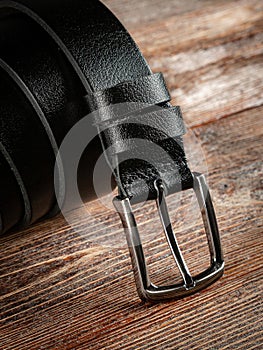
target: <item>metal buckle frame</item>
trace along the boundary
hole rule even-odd
[[[132,262],[137,290],[139,295],[142,300],[151,301],[160,301],[175,298],[180,298],[194,293],[208,286],[218,279],[223,273],[224,267],[224,263],[217,223],[215,214],[209,190],[203,174],[193,173],[193,188],[197,198],[201,212],[207,238],[210,254],[211,264],[209,268],[196,276],[191,276],[190,272],[185,262],[172,227],[165,199],[164,187],[161,180],[156,181],[155,185],[158,195],[156,201],[158,210],[164,231],[172,254],[183,278],[183,284],[178,284],[167,286],[157,286],[151,283],[139,233],[129,198],[125,198],[115,197],[113,201],[115,207],[120,216],[124,228]]]

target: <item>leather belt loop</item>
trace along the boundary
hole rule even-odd
[[[94,115],[94,123],[98,128],[98,132],[102,134],[101,139],[105,150],[110,149],[109,163],[111,163],[114,172],[116,176],[116,180],[123,193],[135,201],[139,201],[142,196],[132,189],[130,179],[146,180],[149,186],[145,189],[141,189],[141,193],[148,189],[148,198],[156,198],[156,191],[153,185],[154,181],[161,176],[156,169],[152,168],[150,177],[146,174],[151,165],[143,164],[144,170],[139,168],[137,164],[133,161],[134,174],[126,175],[125,165],[115,167],[116,159],[114,155],[118,156],[119,163],[121,163],[121,158],[136,158],[136,150],[140,151],[141,146],[137,142],[139,139],[152,142],[162,148],[166,153],[172,149],[176,155],[177,159],[173,158],[173,164],[171,172],[175,172],[184,173],[184,176],[174,177],[176,184],[163,179],[167,186],[172,185],[168,192],[173,192],[178,185],[185,188],[190,188],[192,183],[192,176],[190,171],[187,166],[186,160],[181,162],[184,157],[184,151],[179,138],[185,133],[184,125],[181,113],[180,107],[172,107],[169,103],[171,98],[166,86],[163,75],[160,72],[142,77],[132,81],[125,81],[121,83],[102,91],[97,91],[91,94],[88,94],[85,98],[91,110],[98,110]],[[160,157],[159,163],[161,168],[167,165],[167,159],[163,164]],[[132,166],[126,166],[131,172]],[[156,153],[156,149],[151,151]],[[184,168],[180,167],[183,163]],[[157,154],[156,158],[158,158],[158,149]]]
[[[139,104],[156,105],[169,102],[171,98],[169,91],[167,89],[164,78],[162,73],[149,74],[151,75],[144,76],[132,81],[125,81],[107,89],[103,90],[96,91],[86,96],[87,101],[92,111],[96,110],[121,103],[127,103],[131,102],[135,104]]]

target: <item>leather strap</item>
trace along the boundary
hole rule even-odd
[[[23,220],[26,227],[46,214],[53,215],[59,211],[54,192],[54,181],[53,177],[55,160],[59,145],[67,133],[75,123],[79,119],[86,113],[81,99],[72,105],[71,101],[76,99],[75,91],[81,91],[82,87],[71,66],[61,56],[52,38],[27,16],[16,13],[3,17],[0,22],[0,30],[2,34],[0,38],[1,52],[0,65],[21,92],[21,100],[24,95],[24,103],[32,106],[32,118],[22,112],[13,124],[10,119],[1,117],[2,123],[6,123],[9,128],[5,130],[5,139],[21,136],[21,142],[24,146],[24,155],[21,159],[21,151],[12,144],[12,151],[14,155],[12,159],[24,182],[24,187],[28,197],[30,206],[25,208],[28,217]],[[9,109],[8,103],[5,99],[1,109]],[[35,153],[36,148],[41,149],[45,156]],[[34,171],[34,178],[37,186],[32,186],[32,171]],[[22,124],[28,135],[20,133]],[[33,143],[31,133],[34,133],[37,144]],[[24,160],[18,163],[17,158]],[[32,164],[32,168],[28,167],[28,163]],[[13,135],[7,130],[12,129]],[[16,104],[16,98],[11,102]],[[3,143],[7,142],[2,139]]]
[[[169,104],[170,97],[161,74],[153,75],[148,65],[133,40],[117,19],[103,4],[96,0],[37,0],[24,0],[16,1],[0,0],[0,22],[12,20],[17,23],[16,37],[11,38],[15,44],[19,41],[28,46],[15,53],[4,45],[4,59],[33,95],[45,118],[41,119],[45,135],[41,144],[50,143],[45,148],[46,152],[42,155],[48,168],[49,173],[45,178],[48,188],[37,185],[44,193],[32,192],[32,221],[46,214],[54,205],[54,192],[50,173],[51,166],[47,164],[54,164],[54,153],[68,130],[82,117],[95,108],[106,108],[112,103],[132,103],[132,110],[118,117],[110,115],[106,141],[103,141],[103,148],[116,144],[114,151],[120,164],[114,171],[121,193],[138,201],[148,193],[150,198],[156,198],[156,192],[153,184],[156,178],[162,177],[169,193],[182,188],[189,188],[192,183],[192,176],[186,162],[182,141],[183,127],[181,114],[178,108],[172,108]],[[39,65],[34,64],[34,73],[42,69],[43,74],[36,74],[33,78],[23,71],[28,57],[27,50],[31,47],[28,38],[37,43],[36,36],[41,38],[35,48],[34,55],[38,52]],[[154,142],[171,158],[170,162],[162,158],[154,145],[150,145],[145,149],[124,140],[133,138],[139,135],[142,140]],[[138,114],[138,106],[141,102],[151,107],[160,107],[159,111],[146,108],[141,115],[142,122],[140,126],[135,126],[135,117],[127,116],[130,112]],[[143,122],[152,119],[154,125],[147,130]],[[71,113],[67,114],[66,120],[62,119],[63,112],[68,110],[69,106],[73,106]],[[152,162],[145,162],[145,153],[152,155]],[[24,20],[28,24],[22,27],[32,31],[27,33],[21,29],[21,24]],[[36,167],[35,174],[41,174],[41,164]],[[86,95],[87,105],[82,105],[81,98]],[[123,117],[128,118],[126,124],[119,125]],[[34,195],[37,199],[36,209],[33,203]],[[158,130],[161,123],[167,130]],[[27,184],[27,191],[31,192],[31,184]],[[113,169],[116,162],[110,159]],[[22,172],[25,165],[20,164]],[[38,204],[42,212],[37,211]],[[29,122],[34,122],[34,115]],[[22,31],[19,36],[19,26]],[[23,63],[19,64],[21,57]],[[38,130],[37,135],[42,134]],[[115,124],[117,118],[119,123]],[[20,59],[15,59],[19,55]]]
[[[43,216],[51,207],[55,195],[45,179],[52,179],[53,175],[53,171],[50,167],[45,165],[52,163],[53,154],[49,150],[50,145],[47,139],[45,130],[35,117],[34,109],[32,111],[32,106],[24,96],[23,92],[18,85],[18,81],[15,83],[10,77],[11,72],[5,64],[5,71],[1,65],[0,74],[1,78],[0,95],[4,102],[0,104],[1,126],[1,142],[9,158],[9,164],[12,164],[11,168],[21,190],[21,194],[23,198],[25,209],[23,220],[26,226]],[[39,177],[43,179],[42,183],[38,182]],[[28,120],[30,120],[30,127],[28,127]],[[32,174],[40,174],[37,176],[32,176]],[[35,208],[34,213],[31,207]],[[38,192],[38,196],[33,195]],[[42,205],[46,203],[46,208]],[[38,173],[41,168],[41,174]],[[37,200],[41,197],[41,201]]]
[[[104,149],[111,148],[109,160],[112,167],[122,196],[131,198],[135,202],[145,199],[155,199],[157,194],[154,184],[156,180],[162,179],[169,193],[179,190],[192,187],[192,175],[186,163],[181,137],[185,132],[180,107],[172,107],[166,103],[170,100],[170,96],[161,73],[157,73],[131,81],[127,81],[105,90],[96,92],[85,97],[90,107],[100,112],[94,115],[94,121],[102,135]],[[147,140],[146,148],[139,140]],[[145,158],[145,151],[152,156]],[[156,106],[164,106],[161,108],[150,108]],[[116,167],[116,156],[119,158]]]
[[[115,153],[120,153],[129,149],[133,149],[135,145],[132,139],[143,139],[156,142],[166,139],[168,137],[175,137],[183,135],[185,133],[185,129],[180,108],[178,107],[169,107],[167,108],[149,109],[142,111],[137,111],[133,114],[122,116],[116,119],[116,113],[114,113],[114,119],[110,121],[97,123],[97,127],[102,131],[103,137],[104,148],[112,147],[111,151]],[[96,113],[96,121],[99,119]],[[111,114],[107,113],[107,117]],[[104,115],[104,110],[102,114]]]
[[[15,223],[22,221],[23,216],[27,217],[24,212],[24,208],[29,206],[29,200],[27,200],[25,204],[21,195],[24,191],[22,180],[19,177],[17,170],[12,162],[12,160],[8,153],[2,144],[0,142],[0,184],[1,182],[0,191],[0,232],[10,229]]]

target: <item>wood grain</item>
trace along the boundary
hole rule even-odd
[[[192,165],[207,172],[216,208],[226,260],[226,271],[222,279],[202,292],[178,301],[152,305],[141,303],[136,293],[127,250],[118,217],[110,206],[106,208],[98,201],[86,206],[90,215],[84,216],[79,210],[73,213],[74,227],[70,227],[62,216],[38,224],[23,232],[17,232],[0,238],[0,350],[73,349],[261,349],[263,340],[262,325],[262,282],[263,172],[262,158],[263,116],[263,2],[258,0],[214,1],[207,0],[197,1],[165,0],[161,2],[154,0],[104,0],[112,8],[135,38],[154,71],[164,71],[174,102],[182,106],[190,134],[186,137],[186,148]],[[168,202],[177,236],[192,271],[196,273],[207,265],[206,248],[202,227],[196,204],[190,192],[180,196],[170,196]],[[135,213],[143,236],[153,279],[158,282],[171,281],[178,277],[163,236],[153,203],[149,203]],[[190,157],[195,148],[198,154]]]

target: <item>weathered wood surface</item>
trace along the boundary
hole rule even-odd
[[[75,230],[71,229],[62,217],[40,223],[26,231],[0,238],[0,350],[70,349],[262,349],[262,266],[263,186],[262,182],[263,120],[263,3],[259,0],[214,1],[144,0],[106,0],[106,4],[113,9],[133,35],[154,70],[164,72],[173,97],[173,102],[182,106],[187,124],[192,130],[192,137],[187,138],[187,149],[193,149],[196,142],[200,145],[207,161],[201,167],[208,167],[209,181],[215,203],[225,253],[226,269],[224,277],[206,290],[185,299],[156,305],[143,304],[138,299],[133,281],[128,253],[124,245],[119,219],[112,209],[103,209],[98,202],[88,206],[93,215],[86,218],[75,212]],[[206,252],[199,220],[193,219],[197,209],[191,201],[171,195],[169,204],[179,240],[193,271],[203,268],[208,262],[201,255]],[[171,261],[167,256],[168,252],[153,204],[149,204],[138,213],[139,225],[145,233],[147,252],[153,256],[149,260],[154,279],[160,281],[171,280],[173,271],[168,265]],[[105,238],[105,245],[96,245],[96,236],[102,242],[106,233],[120,239],[117,246]],[[200,166],[194,157],[192,161],[196,167]]]

